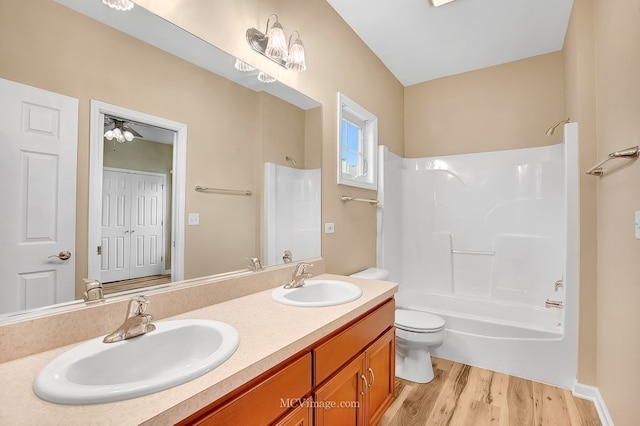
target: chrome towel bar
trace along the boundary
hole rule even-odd
[[[377,205],[379,201],[375,199],[371,199],[357,198],[343,195],[342,197],[341,195],[341,201],[345,202],[346,201],[350,201],[367,202],[371,204],[372,205]]]
[[[231,195],[238,195],[251,196],[253,191],[249,190],[243,190],[229,189],[215,188],[205,187],[197,185],[195,187],[195,191],[200,192],[206,192],[222,194]]]
[[[603,176],[604,172],[602,166],[607,162],[613,159],[618,158],[636,158],[639,156],[640,148],[639,146],[635,146],[620,151],[616,151],[608,154],[607,158],[586,171],[587,174],[598,176]]]

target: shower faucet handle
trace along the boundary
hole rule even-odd
[[[554,285],[554,290],[556,293],[559,289],[564,287],[564,284],[563,279],[559,279],[561,280],[556,281]]]

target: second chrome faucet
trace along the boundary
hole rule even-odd
[[[306,272],[306,268],[313,266],[313,264],[302,262],[297,264],[292,275],[292,278],[290,282],[284,285],[284,289],[290,289],[300,287],[304,285],[305,280],[312,277],[312,274]]]

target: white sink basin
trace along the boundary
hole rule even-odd
[[[303,286],[291,289],[287,289],[280,287],[273,290],[272,295],[273,300],[280,303],[293,306],[310,307],[319,307],[337,305],[353,301],[359,298],[362,294],[362,290],[357,286],[348,282],[336,280],[314,280],[308,279]]]
[[[103,337],[92,339],[65,352],[49,363],[34,380],[33,389],[36,395],[44,400],[55,403],[76,405],[105,403],[129,399],[157,392],[192,380],[214,369],[228,359],[239,346],[239,337],[235,328],[223,322],[206,320],[175,320],[155,322],[156,330],[141,336],[114,343],[102,343]]]

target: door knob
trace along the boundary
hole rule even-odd
[[[71,252],[67,251],[62,251],[56,255],[52,255],[47,257],[50,258],[57,258],[61,260],[69,260],[67,259],[71,258]]]

